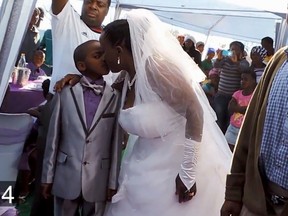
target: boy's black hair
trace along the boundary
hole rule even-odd
[[[89,40],[81,44],[77,47],[76,48],[74,51],[73,58],[74,58],[74,62],[77,69],[77,62],[82,61],[84,61],[86,59],[87,53],[87,49],[91,43],[98,42],[100,41],[97,40]]]
[[[44,98],[46,98],[49,92],[50,80],[51,79],[47,79],[45,80],[44,80],[42,84],[43,94]]]

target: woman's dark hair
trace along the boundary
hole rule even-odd
[[[244,44],[242,42],[238,41],[235,41],[231,42],[229,47],[231,48],[231,46],[235,45],[239,47],[241,51],[244,51]]]
[[[254,67],[250,67],[247,69],[242,71],[242,74],[249,74],[256,83],[256,72],[254,71]]]
[[[128,22],[124,19],[119,19],[121,20],[116,20],[110,23],[106,26],[104,28],[104,37],[108,39],[113,46],[122,45],[123,45],[132,53],[129,26]]]
[[[265,37],[261,39],[261,42],[265,42],[264,41],[271,45],[272,47],[274,42],[273,39],[270,37]]]

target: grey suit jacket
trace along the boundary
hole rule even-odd
[[[120,105],[120,98],[119,94],[109,86],[106,85],[103,95],[90,128],[86,128],[86,121],[84,104],[83,87],[78,84],[73,87],[65,87],[61,93],[55,95],[53,99],[55,106],[51,118],[47,136],[42,175],[42,183],[53,183],[52,192],[55,196],[70,200],[75,199],[82,193],[83,197],[86,201],[93,202],[105,201],[108,187],[113,189],[117,189],[117,180],[120,164],[121,145],[123,137],[121,127],[119,127],[117,119]]]

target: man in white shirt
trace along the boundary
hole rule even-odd
[[[83,0],[82,12],[80,16],[71,5],[68,0],[52,0],[52,22],[51,20],[52,28],[53,54],[53,73],[51,78],[51,82],[49,90],[52,94],[55,83],[69,73],[79,74],[78,70],[75,67],[73,59],[73,53],[75,48],[82,43],[94,39],[98,40],[102,29],[101,26],[105,17],[108,13],[111,0]],[[110,84],[112,82],[110,74],[103,78]]]

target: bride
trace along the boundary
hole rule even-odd
[[[123,70],[127,71],[122,92],[122,107],[120,112],[119,121],[121,125],[130,135],[121,167],[118,192],[114,196],[106,216],[193,216],[219,216],[220,208],[224,200],[225,178],[230,166],[231,154],[225,139],[215,122],[215,115],[198,83],[204,79],[204,74],[187,54],[182,49],[177,40],[154,14],[142,9],[128,11],[126,20],[117,20],[107,25],[101,35],[100,42],[104,50],[105,60],[113,73]]]

